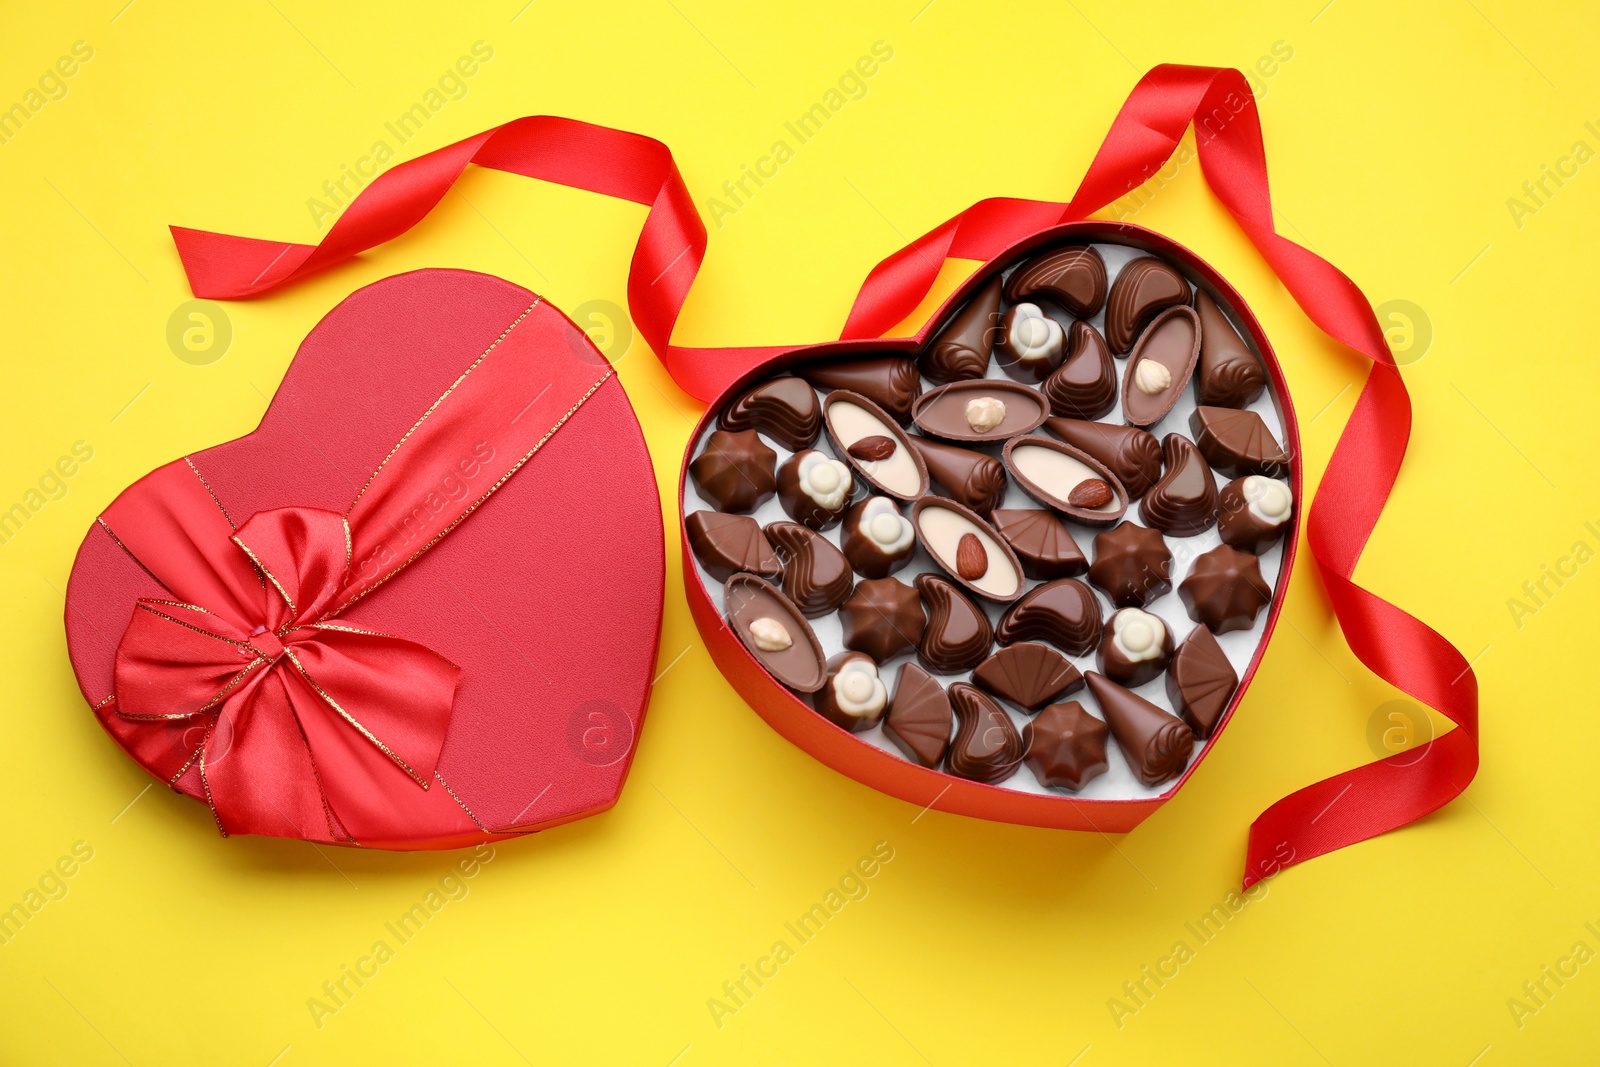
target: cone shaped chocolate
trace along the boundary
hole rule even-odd
[[[1130,500],[1139,499],[1159,480],[1162,468],[1162,452],[1159,440],[1152,434],[1140,428],[1058,417],[1045,419],[1044,425],[1051,433],[1084,452],[1103,464],[1120,481]]]
[[[872,400],[903,425],[910,421],[912,405],[921,392],[921,381],[915,358],[897,355],[815,363],[799,367],[794,371],[798,376],[823,390],[846,389]]]
[[[1175,778],[1185,770],[1196,740],[1194,732],[1184,721],[1099,674],[1091,671],[1085,676],[1088,686],[1136,778],[1145,786],[1152,787]]]
[[[1201,351],[1195,377],[1198,404],[1239,408],[1247,406],[1260,396],[1265,387],[1266,375],[1260,360],[1254,355],[1210,296],[1202,290],[1196,290],[1195,305],[1201,324]]]
[[[931,479],[942,487],[950,497],[986,518],[1004,497],[1007,486],[1006,472],[1000,461],[982,453],[918,436],[909,438],[914,449],[921,455]]]
[[[918,359],[922,374],[931,380],[941,384],[984,377],[989,364],[993,338],[998,337],[1002,280],[998,274],[989,283],[979,289]]]

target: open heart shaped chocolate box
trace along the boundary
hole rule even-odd
[[[1180,789],[1221,734],[1260,660],[1281,606],[1293,559],[1302,489],[1298,434],[1281,370],[1262,330],[1236,291],[1196,255],[1148,229],[1108,222],[1080,222],[1035,234],[977,270],[913,338],[832,343],[785,353],[740,378],[711,406],[689,442],[680,489],[687,598],[714,660],[750,705],[786,738],[851,778],[914,804],[978,817],[1064,829],[1128,831]]]

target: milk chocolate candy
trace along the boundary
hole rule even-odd
[[[1053,434],[1099,461],[1119,480],[1130,500],[1138,500],[1159,480],[1162,469],[1162,452],[1160,443],[1154,435],[1142,429],[1081,420],[1054,417],[1045,419],[1044,426]]]
[[[816,441],[821,425],[820,405],[814,389],[802,379],[787,376],[773,379],[753,387],[721,412],[719,419],[720,428],[731,431],[759,430],[793,452],[808,448]]]
[[[973,672],[972,681],[992,695],[1032,713],[1063,696],[1082,688],[1082,674],[1058,652],[1048,646],[1033,642],[1022,642],[1002,648],[977,666]]]
[[[1191,618],[1207,627],[1215,634],[1252,628],[1258,612],[1271,601],[1271,591],[1261,573],[1256,555],[1220,545],[1196,557],[1188,574],[1179,585],[1178,592]]]
[[[1162,441],[1167,471],[1140,503],[1140,517],[1147,524],[1173,536],[1190,536],[1207,530],[1216,520],[1219,504],[1219,495],[1213,474],[1194,444],[1180,434],[1172,433]]]
[[[1182,720],[1095,672],[1088,672],[1086,681],[1134,775],[1145,787],[1154,787],[1179,776],[1186,768],[1196,740],[1194,733]]]
[[[709,574],[718,581],[724,581],[737,572],[750,572],[775,581],[783,573],[780,562],[754,517],[702,510],[688,515],[685,524],[692,552]]]
[[[825,530],[838,523],[850,501],[854,486],[854,481],[850,468],[842,462],[814,449],[806,449],[791,456],[778,467],[776,479],[778,498],[783,509],[792,519],[813,530]]]
[[[794,369],[797,375],[824,390],[842,389],[854,392],[871,400],[901,424],[909,421],[913,402],[921,391],[921,380],[916,361],[912,357],[893,355],[812,363]]]
[[[955,382],[924,393],[913,407],[913,418],[918,428],[928,435],[950,441],[976,443],[1000,443],[1009,438],[1032,431],[1040,425],[1048,413],[1044,400],[1036,390],[1013,382],[990,379]]]
[[[1005,469],[999,461],[981,453],[921,437],[912,437],[912,448],[921,456],[931,480],[936,483],[953,499],[982,515],[988,515],[1003,499],[1007,486]]]
[[[1036,587],[1012,605],[1002,616],[996,631],[997,640],[1004,646],[1021,641],[1046,641],[1073,655],[1085,655],[1094,649],[1099,639],[1102,620],[1100,603],[1088,586],[1076,579],[1062,579]]]
[[[947,383],[984,377],[989,363],[991,349],[1000,332],[1000,318],[1001,278],[997,276],[980,288],[923,352],[918,361],[922,374],[936,383]]]
[[[853,506],[845,515],[841,539],[844,554],[855,572],[865,578],[884,578],[904,568],[910,561],[915,548],[916,540],[913,524],[900,513],[894,502],[885,497],[872,497]]]
[[[1015,269],[1007,282],[1005,291],[1008,300],[1021,301],[1043,298],[1060,306],[1079,319],[1091,317],[1098,312],[1106,299],[1107,273],[1101,254],[1091,246],[1073,246],[1045,253],[1027,261]]]
[[[1219,533],[1224,544],[1259,556],[1283,537],[1292,519],[1293,509],[1292,492],[1287,484],[1261,475],[1250,475],[1230,481],[1219,493]]]
[[[1089,581],[1104,592],[1115,605],[1122,607],[1141,607],[1171,590],[1171,573],[1173,558],[1159,531],[1124,522],[1114,529],[1097,535],[1093,544],[1094,560],[1088,571]]]
[[[1166,674],[1166,691],[1174,707],[1201,740],[1209,739],[1215,731],[1238,683],[1237,675],[1211,631],[1206,626],[1196,626],[1178,647]]]
[[[1036,304],[1019,302],[1002,315],[1000,341],[996,354],[998,364],[1007,375],[1020,381],[1034,383],[1042,381],[1061,364],[1065,354],[1065,331],[1059,322],[1045,314]]]
[[[1164,310],[1154,318],[1134,346],[1125,370],[1122,391],[1122,409],[1126,423],[1140,427],[1149,427],[1160,421],[1174,406],[1189,383],[1199,352],[1200,332],[1198,318],[1192,309],[1182,305]]]
[[[918,657],[924,667],[936,673],[950,674],[971,670],[985,659],[993,642],[992,626],[984,612],[975,605],[951,582],[941,576],[926,573],[916,576],[915,585],[922,601],[927,620],[918,647]]]
[[[954,682],[947,691],[957,723],[956,733],[947,752],[946,769],[952,775],[987,784],[993,784],[1009,779],[1024,756],[1022,739],[1006,712],[988,696],[970,683]]]
[[[1121,608],[1105,622],[1096,654],[1097,668],[1116,683],[1132,688],[1157,678],[1166,668],[1174,655],[1174,641],[1170,630],[1160,618],[1139,608]]]
[[[925,618],[920,597],[914,589],[893,578],[882,578],[861,581],[839,611],[845,648],[866,654],[880,664],[900,652],[915,647],[921,639],[925,625]]]
[[[755,430],[734,431],[718,430],[712,432],[702,453],[690,463],[690,474],[701,497],[718,510],[726,512],[749,512],[771,497],[776,489],[776,452],[761,441]]]
[[[826,681],[817,694],[816,709],[832,723],[852,732],[862,732],[870,729],[882,720],[888,705],[887,690],[872,659],[859,652],[849,651],[837,654],[826,661]]]
[[[1046,707],[1037,717],[1024,726],[1022,733],[1025,749],[1024,761],[1042,785],[1077,791],[1108,769],[1107,744],[1109,729],[1106,723],[1088,713],[1077,700]]]
[[[919,540],[937,565],[966,590],[982,598],[1005,603],[1012,601],[1022,594],[1024,583],[1020,562],[989,525],[974,512],[952,501],[936,497],[924,497],[912,509],[912,520]]]
[[[1266,375],[1261,362],[1248,347],[1217,305],[1205,291],[1196,289],[1195,305],[1201,323],[1201,350],[1195,377],[1197,402],[1202,405],[1243,408],[1260,396],[1265,387]]]
[[[1116,369],[1108,346],[1097,330],[1086,321],[1076,321],[1068,332],[1066,357],[1040,387],[1054,415],[1087,420],[1102,418],[1115,407],[1118,394]]]
[[[910,760],[929,769],[937,766],[949,745],[953,723],[953,712],[944,687],[914,662],[901,665],[887,717],[884,722],[884,735]]]
[[[910,439],[902,428],[881,408],[863,396],[844,390],[834,390],[823,401],[824,425],[836,452],[869,484],[889,496],[906,501],[914,500],[924,494],[928,487],[928,471],[918,453],[910,447]]]
[[[1279,478],[1287,474],[1290,458],[1257,412],[1223,407],[1200,406],[1190,416],[1190,426],[1196,446],[1211,466],[1229,478],[1255,474]]]
[[[1114,353],[1121,355],[1129,352],[1141,331],[1163,309],[1187,304],[1190,298],[1190,285],[1176,270],[1161,260],[1147,255],[1125,265],[1111,286],[1106,308],[1106,338]]]
[[[765,534],[782,564],[782,581],[784,592],[804,615],[813,619],[838,609],[853,590],[854,574],[844,555],[831,542],[804,526],[790,522],[774,522],[765,528]]]
[[[1020,487],[1032,498],[1085,525],[1099,527],[1111,526],[1121,519],[1128,506],[1127,492],[1105,466],[1088,454],[1067,443],[1040,435],[1032,435],[1012,439],[1005,447],[1002,454],[1005,466]]]
[[[1028,577],[1046,580],[1077,576],[1087,571],[1088,562],[1066,526],[1051,512],[1040,509],[997,509],[990,516],[991,523],[1001,538],[1015,553]]]
[[[782,684],[798,692],[814,692],[822,687],[825,679],[823,651],[812,629],[798,610],[781,591],[763,579],[752,574],[740,573],[724,582],[725,617],[728,624],[754,658]]]

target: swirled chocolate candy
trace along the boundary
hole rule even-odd
[[[859,652],[849,651],[831,656],[826,663],[826,681],[817,694],[816,709],[832,723],[852,732],[862,732],[870,729],[882,720],[888,704],[886,688],[872,659]]]
[[[754,658],[782,684],[799,692],[813,692],[822,687],[825,678],[823,651],[812,629],[798,610],[777,588],[755,575],[742,573],[729,578],[724,584],[725,617],[728,624]]]
[[[1162,441],[1167,471],[1140,503],[1140,517],[1147,524],[1173,536],[1190,536],[1208,529],[1216,520],[1220,499],[1213,474],[1194,444],[1180,434],[1172,433]]]
[[[733,431],[718,430],[712,432],[702,453],[690,463],[690,474],[701,497],[721,512],[749,512],[771,497],[776,489],[776,452],[761,441],[755,430]]]
[[[905,663],[901,667],[884,727],[884,734],[909,760],[929,769],[937,766],[949,745],[953,721],[953,713],[944,686],[915,663]]]
[[[918,657],[923,666],[936,673],[950,674],[970,670],[985,659],[993,642],[992,626],[984,612],[971,602],[953,583],[938,575],[923,573],[914,580],[926,614],[926,622],[918,648]]]
[[[913,420],[925,434],[951,441],[979,443],[999,442],[1036,429],[1048,414],[1043,399],[1036,390],[1013,382],[990,379],[954,382],[924,393],[914,405]]]
[[[1115,477],[1097,460],[1070,444],[1040,435],[1030,435],[1009,441],[1002,452],[1005,465],[1020,487],[1034,499],[1085,525],[1101,527],[1112,525],[1121,519],[1129,504],[1126,492]]]
[[[1211,406],[1246,407],[1264,391],[1266,376],[1261,362],[1250,350],[1217,305],[1205,291],[1196,289],[1195,304],[1201,324],[1201,350],[1195,378],[1198,404]]]
[[[924,497],[913,507],[912,521],[921,542],[935,562],[964,588],[980,597],[1004,603],[1016,599],[1022,592],[1024,583],[1020,563],[992,529],[974,512],[952,501],[936,497]]]
[[[1192,309],[1181,305],[1160,312],[1142,334],[1131,353],[1124,375],[1122,394],[1122,409],[1125,419],[1131,426],[1149,427],[1160,421],[1174,406],[1189,383],[1199,352],[1200,332],[1198,318]]]
[[[795,369],[795,374],[824,390],[844,389],[866,397],[878,405],[901,424],[909,422],[912,404],[921,391],[921,380],[916,360],[906,356],[893,355],[812,363]]]
[[[972,675],[973,682],[996,697],[1032,712],[1082,687],[1082,674],[1058,652],[1046,645],[1033,642],[1020,642],[1000,649],[977,666]]]
[[[996,631],[997,640],[1005,646],[1021,641],[1046,641],[1073,655],[1084,655],[1093,650],[1098,641],[1102,623],[1100,603],[1088,586],[1076,579],[1062,579],[1036,587],[1011,606],[1002,616]]]
[[[1087,571],[1088,562],[1064,523],[1051,512],[1040,509],[997,509],[990,516],[991,523],[1001,538],[1015,553],[1028,577],[1046,580],[1076,576]]]
[[[1171,590],[1172,555],[1159,531],[1124,522],[1112,530],[1097,535],[1093,543],[1094,559],[1088,571],[1089,581],[1104,592],[1115,605],[1122,607],[1141,607]]]
[[[1212,736],[1238,683],[1237,675],[1211,631],[1205,626],[1195,626],[1177,649],[1166,675],[1166,691],[1174,707],[1202,741]]]
[[[928,490],[928,471],[918,453],[910,447],[911,439],[885,411],[863,396],[844,390],[835,390],[823,401],[823,416],[828,435],[836,451],[871,485],[888,495],[904,501],[915,500]]]
[[[1096,662],[1099,670],[1114,681],[1131,689],[1158,677],[1171,661],[1174,653],[1174,641],[1170,630],[1161,618],[1139,608],[1121,608],[1105,622],[1096,652]]]
[[[914,648],[922,638],[925,622],[921,600],[916,590],[893,578],[862,580],[840,609],[844,647],[861,652],[881,663],[903,650]]]
[[[1290,458],[1257,412],[1223,407],[1200,406],[1190,415],[1190,426],[1196,446],[1211,466],[1229,478],[1249,475],[1284,476],[1287,472]]]
[[[806,449],[792,455],[778,467],[776,479],[778,498],[785,513],[798,522],[814,530],[825,530],[836,524],[849,504],[854,484],[851,472],[847,465],[815,449]]]
[[[803,525],[790,522],[775,522],[768,525],[764,532],[783,566],[783,590],[806,617],[815,618],[837,610],[849,596],[853,588],[854,575],[844,555],[832,543]]]
[[[958,727],[946,755],[946,768],[952,775],[987,784],[995,784],[1010,777],[1022,760],[1024,750],[1021,737],[1006,712],[988,696],[970,683],[956,681],[947,690]]]
[[[851,507],[844,517],[841,540],[844,554],[855,572],[866,578],[884,578],[904,568],[910,561],[915,548],[916,538],[912,523],[900,513],[894,502],[885,497],[871,497]]]
[[[1194,733],[1182,720],[1095,672],[1088,672],[1086,681],[1134,775],[1145,786],[1152,787],[1179,776],[1186,768],[1196,740]]]
[[[1162,468],[1162,453],[1159,440],[1152,434],[1140,428],[1063,418],[1047,418],[1044,425],[1050,432],[1097,460],[1116,477],[1131,500],[1139,499],[1159,480]]]
[[[1107,288],[1107,274],[1104,262],[1099,252],[1091,246],[1074,246],[1045,253],[1024,263],[1013,272],[1006,284],[1006,297],[1015,302],[1041,297],[1058,304],[1080,319],[1090,317],[1099,311],[1106,298]]]
[[[1284,536],[1293,515],[1292,492],[1287,484],[1261,475],[1251,475],[1228,482],[1219,493],[1219,533],[1224,544],[1259,556]]]
[[[912,437],[912,446],[921,456],[932,481],[940,486],[953,499],[983,516],[987,516],[1003,499],[1007,486],[1006,474],[1002,464],[988,455],[921,437]]]
[[[1088,713],[1077,700],[1046,707],[1037,717],[1024,726],[1022,733],[1025,749],[1024,761],[1042,785],[1078,790],[1108,769],[1107,748],[1109,729],[1106,723]]]
[[[765,433],[791,451],[808,448],[816,441],[821,425],[820,407],[815,391],[804,380],[793,377],[781,377],[756,385],[723,411],[718,420],[723,430],[736,431],[754,429]]]
[[[705,510],[690,514],[685,521],[691,549],[706,571],[718,581],[725,581],[736,572],[750,572],[775,581],[782,573],[781,564],[768,540],[753,517]]]
[[[1001,279],[998,275],[987,284],[981,287],[923,352],[918,361],[922,374],[934,382],[947,383],[984,377],[989,363],[991,347],[999,334]]]
[[[1045,379],[1041,389],[1054,415],[1089,420],[1101,418],[1115,407],[1118,393],[1116,369],[1108,346],[1097,330],[1087,322],[1081,320],[1073,323],[1068,335],[1066,360]]]
[[[1002,317],[1000,343],[996,352],[998,364],[1007,375],[1020,381],[1032,383],[1042,381],[1061,363],[1065,353],[1065,333],[1060,323],[1046,315],[1038,306],[1031,303],[1019,303],[1010,308]]]
[[[1252,628],[1258,612],[1271,601],[1271,591],[1260,571],[1257,556],[1220,544],[1196,558],[1188,574],[1179,585],[1178,592],[1191,618],[1203,624],[1216,634]]]
[[[1161,260],[1147,255],[1125,265],[1111,286],[1106,308],[1106,340],[1118,356],[1129,352],[1140,332],[1161,310],[1177,305],[1187,304],[1190,298],[1190,285],[1176,270]]]

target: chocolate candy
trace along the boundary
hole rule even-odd
[[[883,578],[902,569],[909,563],[915,548],[916,539],[912,523],[900,514],[894,502],[884,497],[872,497],[853,506],[845,515],[841,539],[844,554],[855,572],[866,578]]]
[[[1021,737],[1006,712],[988,696],[970,683],[956,682],[950,685],[947,692],[957,723],[956,733],[947,751],[946,767],[950,774],[982,783],[993,784],[1009,778],[1021,761],[1024,749]]]
[[[776,580],[782,573],[781,563],[755,519],[749,516],[702,510],[690,514],[685,521],[691,550],[709,574],[718,581],[724,581],[737,572],[748,572]]]
[[[880,664],[902,651],[916,646],[921,639],[926,622],[920,598],[915,590],[894,578],[881,578],[861,581],[839,611],[845,648],[865,653]]]
[[[1039,435],[1016,438],[1006,444],[1002,454],[1006,468],[1028,495],[1085,525],[1101,527],[1112,525],[1121,519],[1128,506],[1126,491],[1106,467],[1093,457],[1069,444]]]
[[[1153,787],[1180,775],[1186,768],[1196,740],[1194,733],[1186,723],[1152,703],[1094,672],[1088,672],[1086,681],[1134,775],[1145,787]]]
[[[1293,511],[1292,491],[1285,483],[1259,475],[1250,475],[1230,482],[1219,493],[1219,533],[1224,544],[1259,556],[1282,538],[1290,523]]]
[[[1099,311],[1106,298],[1107,288],[1107,273],[1103,259],[1096,249],[1086,246],[1076,246],[1048,252],[1024,263],[1013,272],[1006,285],[1005,292],[1008,299],[1018,301],[1041,297],[1051,300],[1081,319],[1090,317]]]
[[[943,757],[950,741],[953,717],[950,701],[943,686],[915,663],[906,663],[901,667],[884,727],[884,734],[910,760],[928,768],[934,768]]]
[[[1158,422],[1171,410],[1189,383],[1199,352],[1200,331],[1198,318],[1192,309],[1182,305],[1165,310],[1157,315],[1135,345],[1125,370],[1122,394],[1122,409],[1125,419],[1131,426],[1148,427]]]
[[[883,409],[861,395],[844,390],[834,390],[823,400],[823,415],[829,438],[837,452],[871,485],[890,496],[907,501],[921,497],[928,489],[928,471],[918,453],[910,447],[910,438]]]
[[[806,617],[815,618],[837,610],[852,592],[854,577],[851,568],[843,554],[830,542],[799,523],[775,522],[766,527],[765,534],[783,565],[783,590]]]
[[[1129,352],[1140,332],[1161,310],[1177,305],[1186,305],[1190,297],[1190,285],[1176,270],[1161,260],[1150,255],[1133,260],[1124,266],[1111,287],[1106,309],[1106,339],[1115,353],[1121,355]]]
[[[725,615],[728,624],[754,658],[781,683],[797,692],[813,692],[823,687],[825,676],[823,651],[814,632],[793,603],[778,589],[760,577],[742,572],[731,577],[724,583]]]
[[[981,443],[998,442],[1037,429],[1048,413],[1043,400],[1036,390],[1013,382],[984,379],[956,382],[924,393],[913,407],[913,420],[925,434],[953,441]]]
[[[1042,785],[1078,790],[1108,769],[1107,744],[1109,729],[1106,723],[1088,713],[1078,701],[1071,701],[1046,707],[1037,717],[1024,726],[1022,736],[1025,748],[1024,761]]]
[[[990,521],[998,534],[1018,558],[1027,577],[1048,580],[1079,575],[1086,571],[1088,562],[1066,526],[1051,512],[1039,509],[998,509],[991,514]]]
[[[808,449],[796,453],[779,465],[776,477],[778,498],[786,514],[801,524],[814,530],[826,530],[838,522],[849,503],[854,483],[849,467],[817,450]]]
[[[1062,579],[1039,586],[1027,593],[1003,614],[996,631],[997,640],[1004,646],[1020,641],[1047,641],[1073,655],[1085,655],[1095,647],[1099,638],[1102,620],[1100,603],[1088,586],[1076,579]]]
[[[1101,335],[1087,321],[1073,322],[1068,337],[1068,350],[1065,360],[1044,382],[1041,389],[1055,415],[1088,420],[1097,419],[1107,414],[1115,407],[1118,393],[1116,371],[1109,348]]]
[[[994,531],[977,514],[953,501],[931,496],[919,500],[913,508],[912,521],[921,542],[935,562],[968,591],[987,599],[1008,603],[1022,594],[1023,580],[1020,562]]]
[[[1170,630],[1161,618],[1139,608],[1121,608],[1108,619],[1102,629],[1101,639],[1096,651],[1096,663],[1101,672],[1119,684],[1130,687],[1137,687],[1159,676],[1171,661],[1174,653],[1174,641]]]
[[[873,660],[859,652],[850,651],[837,654],[826,661],[827,677],[816,698],[816,709],[831,722],[851,732],[862,732],[870,729],[882,720],[888,704],[887,692]]]
[[[816,441],[821,425],[820,406],[815,392],[806,381],[794,377],[780,377],[753,387],[720,414],[719,424],[722,429],[732,431],[755,429],[765,433],[791,451],[808,448]]]
[[[1188,536],[1202,532],[1215,522],[1219,505],[1219,496],[1213,474],[1194,444],[1180,434],[1172,433],[1162,441],[1167,471],[1140,503],[1140,517],[1147,524],[1174,536]]]
[[[1220,544],[1196,558],[1188,574],[1179,585],[1178,592],[1191,618],[1203,624],[1216,634],[1248,629],[1253,626],[1257,613],[1271,601],[1271,592],[1260,571],[1257,556]]]
[[[1196,289],[1195,305],[1201,324],[1201,349],[1195,379],[1198,404],[1212,406],[1245,407],[1261,396],[1267,378],[1261,362],[1247,346],[1217,305],[1205,291]]]
[[[1162,452],[1158,438],[1139,428],[1063,418],[1047,418],[1044,425],[1050,432],[1097,460],[1116,477],[1131,501],[1140,498],[1159,480],[1162,468]]]
[[[1114,529],[1096,536],[1093,546],[1095,558],[1088,571],[1089,581],[1104,592],[1115,605],[1123,607],[1141,607],[1171,590],[1172,555],[1159,532],[1125,521]]]
[[[989,364],[991,347],[995,338],[999,334],[1001,279],[997,276],[978,290],[967,304],[954,316],[932,344],[925,349],[918,361],[922,374],[934,382],[947,383],[983,377]]]
[[[918,659],[929,671],[948,674],[970,670],[985,659],[993,642],[993,631],[989,619],[951,582],[937,575],[925,573],[914,579],[926,614],[926,623],[918,648]]]
[[[1000,342],[997,352],[997,363],[1007,375],[1020,381],[1037,382],[1044,380],[1062,362],[1065,352],[1065,333],[1060,323],[1046,315],[1036,304],[1020,303],[1010,308],[1002,317]]]
[[[1045,645],[1033,642],[1020,642],[1001,649],[978,665],[973,672],[972,681],[996,697],[1033,712],[1082,686],[1082,674],[1058,652]]]
[[[771,497],[776,489],[775,469],[776,452],[763,443],[754,429],[741,431],[719,430],[712,432],[702,453],[690,463],[690,474],[701,497],[721,512],[749,512]]]
[[[887,356],[812,363],[795,369],[794,373],[823,390],[843,389],[854,392],[874,402],[902,425],[909,421],[913,402],[921,391],[921,380],[916,361],[909,356]]]
[[[986,517],[1003,499],[1007,485],[1005,470],[999,461],[981,453],[920,437],[915,437],[910,439],[914,449],[921,457],[931,478],[952,498]]]
[[[1178,647],[1166,674],[1166,691],[1174,707],[1202,741],[1212,736],[1238,683],[1237,675],[1211,631],[1206,626],[1196,626]]]
[[[1190,427],[1197,447],[1210,465],[1229,478],[1254,474],[1280,478],[1287,473],[1290,457],[1274,437],[1259,414],[1253,411],[1201,405],[1190,416]]]

